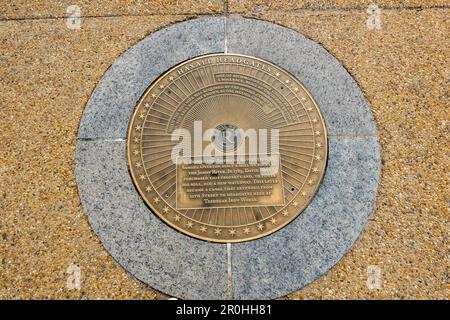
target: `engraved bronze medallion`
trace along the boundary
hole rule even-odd
[[[197,57],[175,66],[162,75],[148,88],[138,104],[130,121],[128,133],[128,162],[133,181],[143,199],[156,215],[178,231],[203,240],[226,243],[252,240],[272,233],[282,228],[297,217],[308,205],[317,191],[325,172],[327,157],[327,132],[320,110],[313,98],[300,82],[285,70],[267,61],[253,57],[234,54],[211,54]]]

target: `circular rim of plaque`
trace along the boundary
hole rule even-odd
[[[150,85],[137,104],[129,122],[127,141],[127,152],[128,166],[135,186],[144,201],[154,214],[171,227],[194,238],[218,243],[245,242],[269,235],[281,229],[297,218],[312,200],[317,192],[325,174],[328,155],[327,129],[320,109],[313,97],[296,77],[281,67],[260,58],[240,54],[214,53],[197,56],[171,67]],[[279,170],[269,179],[255,171],[261,163],[253,164],[246,158],[244,164],[196,164],[193,157],[189,157],[193,164],[176,163],[172,157],[173,147],[180,143],[171,136],[174,130],[184,128],[194,135],[193,120],[202,120],[202,133],[210,128],[237,126],[245,132],[249,129],[257,131],[260,138],[262,129],[274,134],[271,129],[278,129],[279,147],[272,163],[278,162]],[[202,141],[202,151],[209,142]],[[203,185],[197,181],[207,181]],[[261,181],[259,186],[255,181]]]

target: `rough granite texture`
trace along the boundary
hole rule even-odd
[[[379,31],[366,29],[367,14],[364,7],[350,10],[339,2],[330,10],[325,7],[328,1],[310,10],[281,8],[270,12],[239,9],[241,14],[277,22],[301,33],[321,44],[345,66],[356,80],[369,101],[376,120],[383,152],[381,183],[378,194],[376,211],[367,224],[362,235],[343,259],[324,276],[295,294],[289,295],[288,299],[372,299],[443,299],[448,298],[448,263],[446,249],[448,245],[448,181],[445,173],[449,171],[448,114],[447,81],[449,77],[448,1],[414,2],[420,10],[406,9],[412,2],[396,3],[399,9],[382,10],[382,27]],[[0,95],[0,121],[1,133],[0,174],[0,298],[165,298],[124,271],[110,256],[93,233],[80,203],[75,180],[75,140],[81,115],[92,91],[106,70],[122,52],[150,33],[186,16],[169,16],[84,18],[81,30],[67,30],[65,19],[44,19],[61,14],[50,8],[48,15],[34,2],[16,3],[23,13],[41,12],[42,20],[6,20],[0,22],[0,39],[2,46],[0,67],[3,89]],[[82,275],[81,290],[70,290],[66,287],[67,267],[73,263],[81,267]],[[382,269],[382,289],[369,290],[366,285],[368,268],[372,264]],[[236,2],[228,4],[228,12],[238,12]]]
[[[258,20],[237,18],[229,19],[225,44],[225,22],[223,18],[210,17],[186,21],[161,30],[149,36],[128,50],[116,60],[99,82],[84,111],[78,135],[76,172],[79,195],[87,210],[92,227],[110,253],[125,269],[153,287],[171,295],[184,298],[276,298],[296,290],[313,281],[329,269],[348,251],[373,211],[380,170],[380,153],[375,125],[368,105],[353,79],[339,63],[319,45],[288,29]],[[223,256],[223,247],[191,239],[153,220],[143,229],[142,216],[156,218],[137,195],[131,196],[133,188],[126,169],[126,160],[119,146],[123,145],[129,120],[138,99],[155,78],[169,67],[190,57],[209,52],[225,51],[251,55],[268,59],[289,71],[305,84],[320,105],[330,137],[328,169],[321,190],[303,214],[282,231],[261,240],[231,246],[230,258],[233,262],[231,273],[219,272],[219,278],[211,276],[210,271],[226,270],[227,261]],[[212,267],[202,271],[203,262]],[[214,42],[206,35],[216,34]],[[175,52],[168,57],[160,52]],[[109,152],[109,143],[117,145]],[[226,286],[231,289],[227,295]],[[172,42],[173,37],[180,41]]]

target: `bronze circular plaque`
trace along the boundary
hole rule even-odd
[[[138,104],[130,121],[128,133],[128,163],[133,180],[141,196],[153,212],[165,222],[179,231],[194,237],[208,241],[225,243],[247,241],[271,234],[285,226],[299,215],[307,206],[317,191],[325,172],[327,157],[327,133],[320,110],[313,98],[299,81],[285,70],[267,61],[254,57],[232,54],[211,54],[197,57],[175,66],[160,77],[148,88]]]

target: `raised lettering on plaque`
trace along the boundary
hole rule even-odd
[[[326,168],[327,154],[327,133],[319,107],[305,87],[289,72],[267,61],[254,57],[232,54],[210,54],[197,57],[175,66],[167,71],[148,87],[138,103],[129,124],[127,147],[129,169],[136,188],[149,209],[167,224],[182,233],[204,240],[223,243],[247,241],[268,235],[282,228],[295,219],[311,202],[321,183]]]

